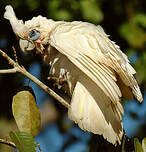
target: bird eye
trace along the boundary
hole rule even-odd
[[[30,31],[29,34],[30,39],[33,41],[37,40],[40,36],[40,32],[34,29]]]

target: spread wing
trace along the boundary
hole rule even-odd
[[[60,25],[51,33],[50,38],[50,45],[56,48],[60,52],[66,56],[67,56],[70,61],[74,64],[91,79],[94,81],[111,100],[115,105],[120,99],[121,95],[121,91],[118,86],[116,82],[117,80],[116,75],[118,75],[122,81],[121,82],[129,89],[140,102],[142,101],[142,96],[138,85],[133,75],[135,71],[129,63],[127,56],[123,53],[115,43],[111,41],[100,26],[95,26],[89,23],[81,22],[73,22],[69,23],[65,23]]]

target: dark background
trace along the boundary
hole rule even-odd
[[[55,20],[61,20],[70,21],[77,20],[90,22],[96,24],[100,24],[113,41],[114,41],[120,46],[122,51],[128,55],[129,59],[137,72],[136,77],[144,97],[143,103],[141,104],[134,100],[127,102],[124,98],[123,101],[125,113],[123,119],[124,129],[129,137],[138,137],[141,139],[146,136],[146,95],[145,91],[146,85],[146,11],[146,0],[115,0],[111,1],[107,0],[45,0],[41,1],[31,0],[27,0],[23,1],[19,0],[0,0],[0,48],[13,58],[12,46],[16,47],[19,63],[22,65],[31,73],[37,77],[43,82],[51,86],[51,84],[48,84],[47,78],[49,70],[49,66],[45,65],[37,54],[23,54],[20,50],[18,42],[14,34],[8,21],[3,18],[6,5],[12,5],[17,15],[18,19],[29,20],[34,16],[42,15]],[[91,137],[91,133],[86,133],[80,130],[73,122],[68,120],[67,115],[67,110],[61,105],[46,94],[38,87],[20,74],[1,74],[0,77],[0,139],[8,136],[9,131],[16,128],[11,109],[12,98],[16,91],[18,89],[24,85],[29,85],[33,88],[36,95],[38,105],[41,109],[43,117],[43,128],[36,139],[41,145],[43,152],[59,152],[63,151],[68,152],[88,152]],[[0,69],[6,69],[12,67],[8,65],[6,60],[0,57]],[[0,151],[12,151],[8,147],[0,145]]]

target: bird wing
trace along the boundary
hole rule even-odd
[[[68,57],[69,60],[74,64],[91,79],[99,86],[106,95],[110,98],[113,103],[117,103],[120,99],[121,95],[121,92],[119,88],[116,83],[117,80],[115,72],[118,74],[126,86],[130,87],[133,93],[138,100],[142,102],[142,96],[138,85],[133,75],[135,71],[129,63],[127,56],[123,53],[115,43],[111,41],[105,33],[101,26],[96,26],[92,24],[84,22],[80,22],[74,21],[76,22],[66,22],[58,26],[53,31],[50,36],[50,45],[54,47],[61,53]]]
[[[68,111],[68,115],[70,119],[75,121],[79,126],[82,129],[86,131],[92,132],[92,133],[101,135],[111,143],[115,144],[116,145],[118,141],[120,145],[123,133],[123,130],[121,117],[122,113],[119,112],[119,109],[123,110],[121,103],[119,102],[118,101],[117,105],[111,104],[110,100],[104,93],[97,85],[95,87],[95,83],[92,80],[87,77],[83,75],[82,75],[81,79],[78,80],[76,85],[72,96],[71,105]]]

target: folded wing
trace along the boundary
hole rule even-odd
[[[118,74],[124,85],[130,88],[136,98],[141,102],[143,99],[138,85],[133,75],[135,71],[129,63],[127,56],[123,53],[115,43],[111,41],[100,26],[95,26],[91,24],[84,22],[73,22],[67,23],[62,24],[55,29],[52,33],[50,37],[50,44],[63,54],[68,57],[70,61],[74,64],[82,71],[92,79],[104,92],[111,100],[114,104],[119,100],[121,96],[121,92],[116,82],[117,80],[116,75]]]
[[[101,134],[110,142],[115,144],[118,140],[119,144],[123,134],[121,121],[123,113],[123,108],[121,104],[121,98],[122,94],[127,97],[133,98],[133,94],[141,103],[142,99],[142,96],[138,85],[134,77],[135,71],[129,63],[127,56],[123,53],[115,43],[111,41],[100,26],[95,26],[91,24],[87,23],[79,22],[73,22],[69,23],[65,23],[58,26],[52,33],[50,37],[50,45],[54,47],[61,53],[67,57],[71,62],[83,72],[83,75],[80,75],[72,96],[71,106],[68,112],[69,118],[73,120],[84,130],[92,132],[96,134]]]
[[[70,119],[75,121],[79,126],[82,129],[86,131],[92,132],[92,133],[101,135],[111,143],[116,145],[118,141],[119,145],[121,143],[121,139],[123,134],[122,121],[121,115],[123,114],[123,109],[121,104],[119,101],[116,106],[110,102],[110,100],[98,86],[91,80],[90,79],[83,76],[77,83],[74,90],[72,97],[70,109],[68,111],[68,115]]]

